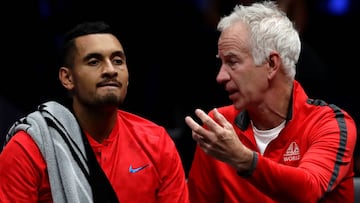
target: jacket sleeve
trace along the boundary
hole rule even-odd
[[[51,196],[50,188],[46,171],[46,165],[43,159],[40,151],[35,143],[30,136],[23,131],[19,131],[10,140],[4,148],[0,155],[0,198],[3,203],[23,202],[25,203],[38,202],[41,192],[49,194],[48,199],[50,202]]]
[[[341,188],[337,188],[344,198],[349,198],[349,201],[345,199],[338,199],[339,202],[353,202],[353,190],[351,190],[353,171],[353,154],[355,146],[357,133],[355,123],[347,114],[340,111],[335,120],[332,116],[323,117],[309,130],[302,128],[309,134],[306,143],[307,151],[303,154],[299,165],[295,167],[281,164],[260,155],[258,161],[255,171],[248,180],[259,189],[274,199],[279,201],[292,202],[296,200],[299,202],[316,202],[325,196],[335,188],[341,182],[346,181],[350,184],[344,184]]]
[[[211,167],[217,164],[211,162],[218,162],[214,158],[210,157],[197,145],[192,164],[190,169],[187,183],[188,185],[190,200],[190,202],[209,203],[214,203],[223,202],[223,189],[221,184],[217,178],[216,172],[214,167]]]
[[[189,203],[189,198],[188,189],[186,183],[185,171],[184,170],[181,158],[178,152],[175,144],[168,133],[164,130],[160,140],[159,139],[158,146],[159,151],[157,166],[162,184],[161,185],[158,192],[158,203],[168,203],[170,202],[175,203]]]

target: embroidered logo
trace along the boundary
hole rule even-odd
[[[295,161],[299,160],[300,158],[300,150],[296,142],[292,142],[287,149],[285,154],[284,155],[284,162]]]
[[[142,170],[148,166],[150,164],[148,164],[135,168],[133,168],[132,165],[130,165],[129,170],[130,173],[136,173]]]

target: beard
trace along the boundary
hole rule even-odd
[[[97,95],[96,97],[88,98],[82,97],[78,97],[79,101],[84,105],[92,108],[105,107],[117,107],[123,103],[125,96],[126,95],[117,95],[112,93],[108,93],[104,95]]]
[[[96,104],[100,106],[117,106],[121,104],[122,102],[122,101],[121,97],[113,94],[107,94],[107,95],[97,98],[94,100],[95,104]]]

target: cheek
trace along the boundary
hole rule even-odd
[[[124,86],[121,90],[121,95],[124,99],[126,97],[127,93],[127,85],[125,88]]]
[[[74,85],[73,89],[79,90],[79,94],[83,94],[87,92],[95,91],[96,87],[96,82],[91,79],[91,77],[88,77],[84,75],[83,76],[79,78],[80,77],[74,78]]]
[[[255,84],[257,80],[257,76],[256,76],[255,72],[240,70],[236,70],[234,71],[229,71],[229,75],[230,75],[232,81],[234,81],[239,88],[246,88],[251,86]]]
[[[258,75],[254,83],[254,89],[253,91],[260,97],[264,96],[269,89],[270,85],[269,86],[269,81],[267,77],[268,76],[264,74],[262,75]]]
[[[123,85],[123,86],[127,88],[129,84],[129,76],[127,70],[126,72],[122,72],[118,75],[117,80],[121,82]]]
[[[258,92],[262,92],[266,89],[268,88],[268,80],[266,74],[265,74],[261,71],[256,70],[254,71],[234,71],[230,73],[232,79],[238,88],[245,92],[251,92],[251,94],[255,94]]]

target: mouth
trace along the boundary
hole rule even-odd
[[[120,87],[122,86],[120,82],[116,81],[105,81],[103,82],[99,83],[98,82],[97,87]]]
[[[236,93],[238,91],[234,89],[226,89],[226,90],[228,93],[228,95],[231,95]]]
[[[229,100],[230,99],[232,100],[236,98],[237,91],[233,90],[229,90],[228,93]]]

